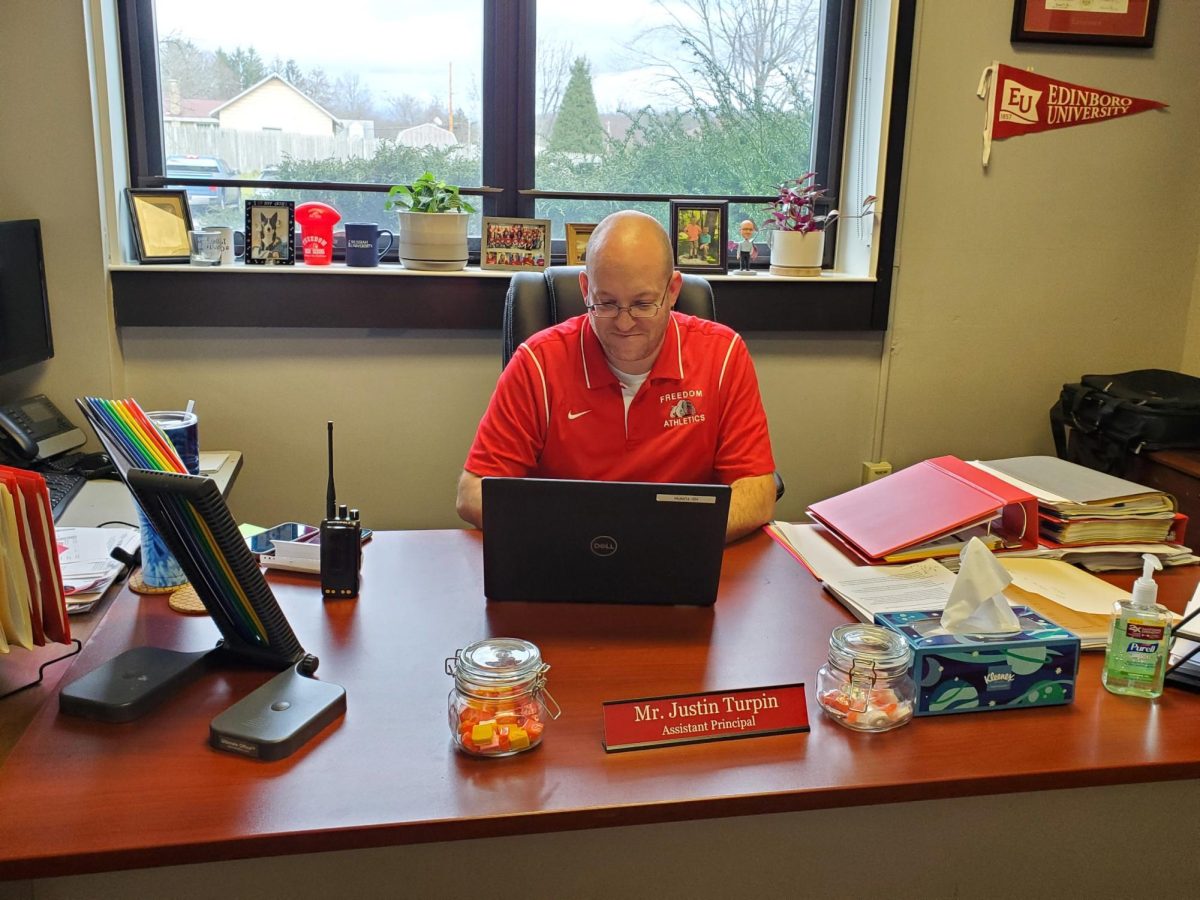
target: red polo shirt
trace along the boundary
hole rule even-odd
[[[538,333],[520,346],[500,377],[464,466],[477,476],[522,476],[598,480],[729,484],[743,477],[766,475],[775,470],[767,426],[752,362],[740,336],[720,323],[672,312],[659,355],[626,414],[620,383],[609,368],[602,347],[585,314]]]

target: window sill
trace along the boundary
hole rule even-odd
[[[499,330],[511,272],[471,268],[458,272],[421,272],[386,263],[377,268],[282,266],[193,267],[186,265],[115,265],[110,267],[117,327],[286,327]],[[761,271],[754,276],[713,275],[718,320],[741,332],[879,331],[887,327],[887,287],[873,279],[827,274],[811,279],[783,278]]]

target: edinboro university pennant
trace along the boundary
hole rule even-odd
[[[982,74],[977,95],[987,100],[982,163],[987,167],[992,141],[1030,133],[1093,123],[1127,116],[1149,110],[1166,108],[1167,104],[1157,101],[1137,98],[1057,80],[994,62]]]

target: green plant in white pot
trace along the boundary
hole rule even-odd
[[[461,198],[458,187],[437,179],[432,173],[426,172],[410,185],[395,185],[390,190],[384,207],[389,210],[397,209],[399,220],[398,254],[404,267],[419,270],[446,271],[462,270],[467,264],[467,214],[475,212],[474,207]]]
[[[780,184],[778,197],[768,204],[770,214],[764,222],[771,251],[770,271],[774,274],[789,276],[819,276],[823,262],[825,230],[840,217],[838,210],[834,209],[823,215],[817,215],[817,202],[825,196],[826,190],[813,183],[816,173],[809,172],[799,178]],[[861,212],[855,218],[869,214],[876,197],[870,196],[864,200]]]

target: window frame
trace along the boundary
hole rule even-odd
[[[897,24],[892,76],[884,193],[875,277],[857,280],[816,279],[809,281],[742,279],[719,285],[719,319],[741,330],[794,331],[880,331],[887,327],[915,6],[915,0],[897,0]],[[543,197],[668,201],[681,195],[553,192],[525,186],[535,185],[536,0],[484,1],[482,186],[465,187],[462,193],[482,196],[483,215],[533,218],[536,201]],[[130,186],[163,187],[166,181],[153,0],[117,0]],[[814,166],[821,184],[840,185],[856,0],[824,0],[823,30],[818,47],[817,120],[813,141]],[[137,286],[142,279],[124,271],[113,279],[117,325],[204,325],[266,324],[359,327],[373,319],[367,308],[347,311],[343,295],[361,287],[323,278],[322,292],[338,303],[338,322],[329,322],[327,314],[244,315],[227,305],[204,321],[195,321],[196,303],[189,310],[159,303],[156,311],[147,307],[146,292],[162,297],[162,284]],[[480,275],[474,269],[449,280],[416,278],[405,285],[406,294],[425,295],[440,308],[464,301],[472,312],[445,310],[446,315],[383,316],[377,327],[499,327],[502,310],[493,281],[469,287],[464,283]],[[386,192],[390,186],[234,179],[217,180],[222,186],[333,189]],[[198,293],[197,272],[185,272],[172,277],[181,301]],[[238,302],[264,303],[260,283],[250,283],[227,294]],[[825,250],[825,267],[831,268],[836,251],[836,229]],[[767,196],[720,196],[742,203],[766,202]],[[565,264],[565,243],[558,241],[551,263]],[[205,179],[175,179],[170,184],[209,184]],[[797,312],[796,297],[813,301]],[[847,317],[845,304],[853,297],[853,313]],[[472,262],[477,265],[478,241],[474,241]],[[113,266],[115,270],[136,270],[137,266]],[[837,204],[836,193],[829,193],[830,206]]]

